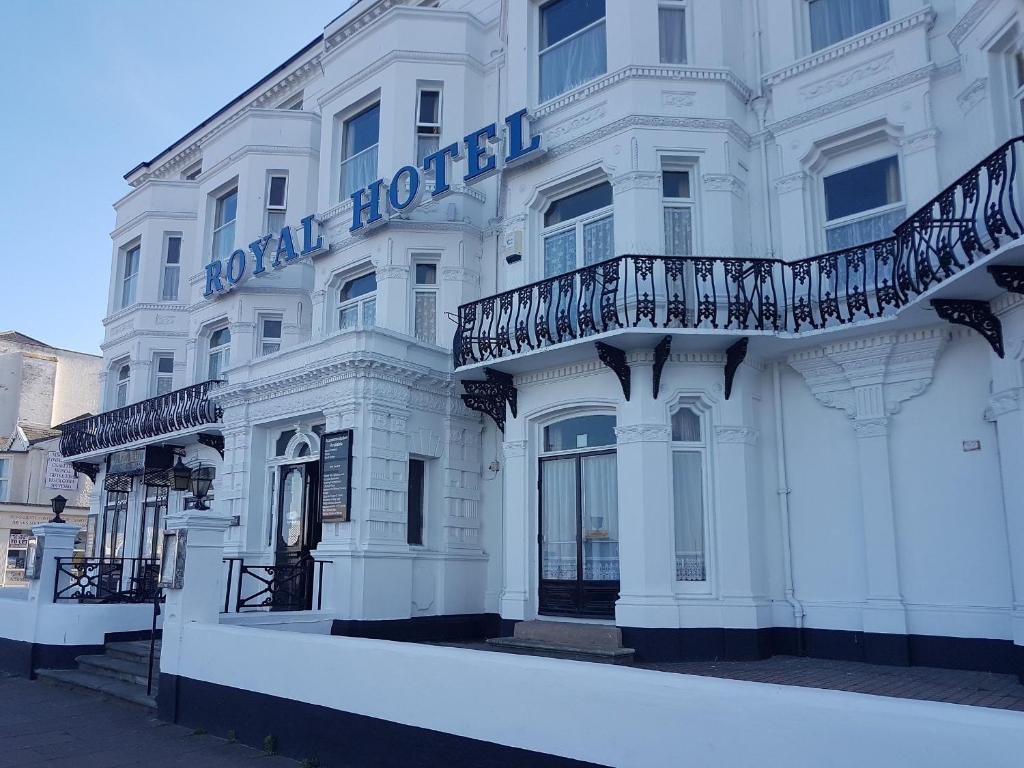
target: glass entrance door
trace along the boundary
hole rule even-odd
[[[616,457],[614,451],[601,451],[542,458],[540,464],[540,583],[539,608],[541,614],[613,619],[619,585],[617,490]]]
[[[321,540],[322,526],[319,505],[319,462],[308,462],[286,466],[281,469],[274,577],[274,606],[281,610],[295,610],[297,605],[304,605],[307,610],[312,607],[313,583],[313,562],[310,553]]]

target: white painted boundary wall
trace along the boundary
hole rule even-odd
[[[117,604],[41,603],[24,599],[12,599],[0,597],[0,638],[49,645],[103,645],[105,633],[110,633],[149,630],[152,625],[153,607],[151,603],[141,604]]]
[[[568,661],[422,645],[193,623],[184,625],[180,657],[162,657],[162,672],[290,699],[401,723],[532,750],[621,767],[690,765],[729,766],[767,765],[851,767],[1019,767],[1024,749],[1024,715],[1014,712],[833,691],[716,679]]]

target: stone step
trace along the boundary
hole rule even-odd
[[[496,649],[507,652],[555,658],[611,664],[630,664],[634,657],[634,650],[630,648],[602,648],[574,646],[569,644],[511,637],[487,639],[487,643]]]
[[[128,660],[120,657],[104,655],[86,655],[75,658],[80,670],[146,687],[148,675],[148,657],[143,660],[134,659]],[[159,677],[159,665],[158,660],[154,658],[154,686]]]
[[[154,697],[146,695],[145,687],[80,670],[50,669],[36,670],[37,678],[46,683],[66,688],[90,691],[151,709],[156,709],[156,701]]]
[[[114,642],[105,644],[105,654],[111,657],[148,664],[150,649],[150,640],[140,640],[138,641]],[[154,649],[155,658],[158,659],[160,654],[161,642],[157,639]]]
[[[520,621],[515,625],[513,636],[515,640],[563,645],[581,649],[613,651],[622,648],[622,637],[620,628],[613,625],[541,620]]]

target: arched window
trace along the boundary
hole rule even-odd
[[[230,352],[231,334],[229,328],[225,326],[213,331],[210,335],[208,357],[208,380],[225,380],[224,370],[230,365]]]
[[[377,287],[375,272],[372,271],[351,279],[343,284],[339,292],[338,328],[342,330],[360,327],[371,327],[375,325],[375,294]]]
[[[544,211],[543,234],[544,276],[548,277],[572,271],[580,267],[612,258],[614,254],[614,240],[611,184],[605,181],[552,201]]]
[[[706,537],[706,507],[705,468],[707,464],[707,446],[704,425],[700,414],[692,406],[682,405],[672,415],[672,468],[674,511],[676,581],[706,581],[705,545]]]
[[[120,408],[126,406],[128,402],[131,372],[129,363],[126,361],[116,367],[117,372],[114,395],[114,408]]]

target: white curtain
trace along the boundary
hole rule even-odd
[[[812,47],[815,50],[831,45],[887,21],[889,17],[888,0],[811,0],[809,7]]]
[[[666,207],[664,211],[665,243],[665,254],[671,256],[685,256],[692,255],[692,212],[691,208],[671,207]]]
[[[702,454],[695,451],[674,451],[673,456],[673,475],[675,532],[676,578],[681,581],[705,581],[704,543],[704,514],[702,468]]]
[[[605,25],[603,21],[590,29],[547,50],[540,57],[540,98],[542,102],[553,98],[604,73],[606,69],[606,46]]]
[[[414,323],[415,337],[430,344],[436,343],[436,291],[420,291],[415,294]]]
[[[904,207],[896,209],[845,224],[830,228],[826,230],[826,246],[828,251],[839,250],[871,242],[892,236],[895,227],[902,223],[906,217],[906,211]]]
[[[543,579],[566,580],[575,580],[577,576],[576,512],[577,508],[576,477],[576,460],[572,458],[544,461],[542,467],[542,491],[541,495],[543,548],[542,557],[542,575]]]
[[[342,200],[346,199],[353,193],[366,187],[376,179],[378,154],[378,146],[375,145],[343,161],[341,165],[341,176],[340,187]]]
[[[663,63],[686,64],[685,21],[685,10],[681,8],[663,8],[659,8],[659,27],[660,61]]]
[[[164,268],[162,289],[162,293],[161,297],[163,301],[177,301],[178,297],[179,271],[180,269],[178,265],[165,265]]]
[[[544,276],[549,277],[571,271],[576,269],[576,252],[575,229],[570,229],[563,232],[549,236],[544,239]]]
[[[582,474],[583,506],[582,513],[584,533],[584,580],[615,581],[619,579],[618,527],[617,500],[617,474],[615,454],[582,457]]]
[[[583,225],[583,238],[584,264],[588,265],[612,258],[614,254],[614,237],[613,216],[609,216]]]

